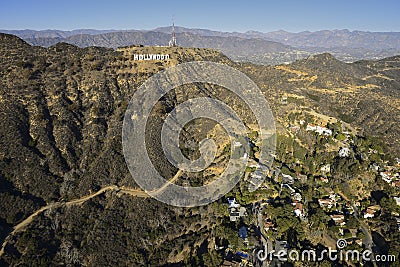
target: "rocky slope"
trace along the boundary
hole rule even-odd
[[[18,223],[47,203],[69,201],[89,194],[109,185],[136,187],[127,169],[122,152],[121,141],[122,119],[128,103],[138,86],[154,73],[182,62],[201,60],[220,62],[236,67],[255,81],[262,90],[272,107],[280,132],[284,132],[287,117],[295,111],[310,112],[337,118],[352,125],[359,133],[377,136],[384,139],[390,147],[393,156],[399,155],[400,85],[400,56],[376,61],[362,61],[351,64],[340,62],[328,54],[316,55],[289,65],[267,66],[234,63],[216,50],[173,47],[133,47],[116,50],[96,47],[80,48],[63,42],[47,48],[32,46],[12,35],[0,34],[0,129],[0,239],[4,239]],[[36,217],[26,230],[11,237],[0,260],[1,265],[15,265],[27,263],[34,265],[63,264],[71,265],[163,265],[177,263],[194,266],[207,261],[211,267],[221,260],[213,249],[216,229],[225,216],[217,202],[201,208],[185,209],[173,208],[151,199],[145,199],[109,192],[93,198],[78,206],[59,206]],[[212,95],[215,87],[198,85],[179,89],[160,103],[163,111],[188,98],[201,94]],[[136,62],[131,55],[135,53],[169,53],[172,59],[162,62]],[[215,95],[246,115],[235,100],[222,90]],[[161,164],[159,168],[168,174],[174,172]],[[151,149],[159,150],[156,145]]]

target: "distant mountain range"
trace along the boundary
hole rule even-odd
[[[34,38],[65,38],[73,35],[84,34],[101,34],[110,32],[121,31],[119,30],[106,30],[84,29],[79,29],[70,31],[56,30],[32,30],[27,29],[23,30],[0,30],[0,32],[12,34],[17,36],[23,39]]]
[[[175,27],[179,45],[186,47],[213,48],[219,50],[235,61],[248,61],[260,64],[275,64],[288,63],[318,53],[329,52],[339,59],[348,62],[364,59],[378,59],[400,54],[400,32],[374,32],[339,30],[324,30],[313,32],[306,31],[297,33],[282,31],[265,32],[249,31],[243,33],[237,32],[223,32],[204,29],[193,29],[181,27]],[[16,35],[33,45],[48,47],[60,42],[64,42],[76,45],[80,47],[95,46],[109,47],[113,48],[135,44],[150,45],[166,45],[170,39],[171,27],[161,27],[150,31],[140,30],[106,30],[80,29],[71,31],[51,30],[36,31],[32,30],[0,30],[2,32]]]

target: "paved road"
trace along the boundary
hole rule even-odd
[[[260,204],[260,207],[256,209],[257,215],[257,225],[259,229],[260,233],[260,237],[262,245],[263,245],[264,255],[267,254],[273,250],[273,245],[272,243],[265,234],[264,231],[263,222],[262,209]],[[265,267],[269,266],[269,264],[268,259],[262,262],[262,266]],[[256,251],[256,255],[257,253],[259,251]]]
[[[338,192],[339,195],[349,203],[352,207],[354,211],[354,216],[358,221],[360,223],[360,227],[362,231],[365,235],[365,237],[362,241],[365,246],[365,248],[371,251],[372,251],[372,246],[374,245],[371,233],[370,232],[368,225],[362,220],[359,217],[361,213],[359,211],[357,206],[342,192]],[[372,262],[375,267],[377,267],[377,263],[374,261]],[[373,258],[375,258],[375,256],[373,252],[372,253]]]

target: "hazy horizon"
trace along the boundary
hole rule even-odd
[[[307,32],[336,31],[362,32],[381,33],[400,33],[400,31],[374,31],[354,29],[343,28],[333,29],[306,30],[296,31],[290,31],[283,29],[279,29],[267,31],[261,31],[250,29],[242,31],[225,31],[217,29],[205,28],[196,28],[178,25],[174,24],[176,28],[182,28],[194,30],[205,30],[219,32],[235,33],[235,32],[239,33],[256,32],[264,33],[277,32],[300,33]],[[172,25],[164,25],[153,28],[149,29],[144,29],[134,28],[128,29],[108,28],[110,29],[103,28],[99,29],[93,28],[77,28],[69,30],[54,28],[45,28],[41,29],[25,28],[14,29],[0,28],[0,30],[9,31],[35,31],[39,32],[44,31],[61,31],[65,32],[84,31],[91,31],[89,30],[98,31],[152,31],[157,29],[170,27]]]
[[[134,29],[147,30],[170,25],[172,16],[175,16],[175,24],[189,28],[206,29],[227,32],[245,32],[250,30],[264,32],[281,30],[293,32],[344,29],[377,32],[400,32],[400,21],[397,16],[400,5],[399,1],[346,1],[342,0],[331,2],[310,1],[302,2],[289,0],[283,1],[259,1],[243,2],[213,1],[207,0],[199,2],[165,1],[154,0],[150,5],[142,2],[121,0],[117,2],[95,1],[79,1],[73,0],[68,2],[38,1],[33,4],[28,1],[9,1],[2,3],[2,15],[0,19],[0,29],[15,30],[27,29],[38,30],[56,29],[66,31],[70,31],[74,29],[106,29],[127,30]]]

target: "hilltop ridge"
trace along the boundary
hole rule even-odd
[[[269,66],[234,62],[215,49],[174,47],[130,46],[115,49],[100,47],[80,47],[65,43],[59,43],[47,48],[29,45],[18,37],[0,33],[0,148],[0,198],[2,205],[0,212],[0,239],[4,240],[24,220],[32,218],[28,226],[8,238],[0,261],[0,265],[50,265],[59,264],[151,266],[170,265],[219,265],[222,261],[222,254],[214,249],[217,244],[245,248],[235,229],[243,221],[230,222],[227,200],[223,199],[206,206],[187,209],[172,207],[150,198],[140,198],[118,191],[125,188],[138,189],[127,168],[122,149],[122,121],[128,104],[138,87],[154,74],[180,63],[200,60],[224,63],[237,69],[250,77],[259,87],[270,104],[277,127],[278,144],[274,168],[297,178],[293,181],[307,200],[311,211],[315,205],[317,212],[309,217],[328,226],[328,217],[315,201],[326,191],[347,189],[355,201],[370,203],[371,192],[382,190],[393,195],[397,189],[382,181],[378,173],[372,172],[369,164],[394,165],[394,158],[400,154],[399,142],[400,138],[400,60],[399,56],[379,60],[345,63],[326,53],[317,55],[288,64]],[[244,102],[226,89],[212,84],[195,83],[176,88],[162,98],[154,109],[146,130],[147,148],[157,170],[166,177],[172,177],[177,169],[161,157],[160,130],[168,111],[188,99],[202,96],[215,98],[227,104],[246,122],[253,147],[251,152],[252,164],[258,154],[257,131],[250,126],[257,123]],[[317,227],[304,224],[294,215],[290,194],[278,200],[280,186],[275,180],[279,178],[269,174],[264,187],[252,193],[246,191],[241,183],[229,194],[248,207],[249,214],[254,202],[277,198],[275,203],[286,207],[271,208],[268,212],[281,211],[275,218],[281,235],[288,234],[286,220],[293,224],[299,237],[316,247],[325,244],[323,238],[306,236]],[[184,173],[176,183],[198,186],[216,178],[226,164],[230,147],[224,132],[213,122],[205,121],[187,125],[180,138],[185,156],[196,157],[198,152],[193,145],[210,136],[219,141],[216,161],[205,173]],[[169,53],[169,60],[135,60],[134,54]],[[394,251],[400,251],[396,233],[382,226],[375,231],[383,231],[394,240],[386,240]],[[324,127],[330,135],[322,135],[306,129],[308,125]],[[321,168],[328,164],[333,170],[324,177]],[[340,157],[339,152],[344,147],[348,149],[349,157]],[[70,206],[58,203],[74,203],[75,198],[80,204]],[[246,171],[250,176],[253,167],[247,167]],[[334,234],[324,230],[321,235]]]
[[[281,30],[270,32],[248,31],[243,33],[237,32],[226,32],[204,29],[193,29],[176,26],[178,41],[182,46],[215,48],[222,52],[235,61],[244,62],[248,61],[259,64],[273,65],[292,62],[299,59],[305,58],[310,55],[329,52],[342,61],[351,62],[364,59],[379,59],[400,54],[400,32],[375,32],[340,30],[322,30],[313,32],[307,31],[293,33]],[[2,32],[16,34],[31,44],[48,47],[58,42],[65,42],[72,43],[81,47],[88,46],[98,46],[115,47],[127,45],[133,43],[140,43],[146,45],[162,45],[167,44],[170,38],[171,26],[161,27],[151,30],[76,30],[70,31],[48,30],[41,31],[25,30],[0,30]]]

